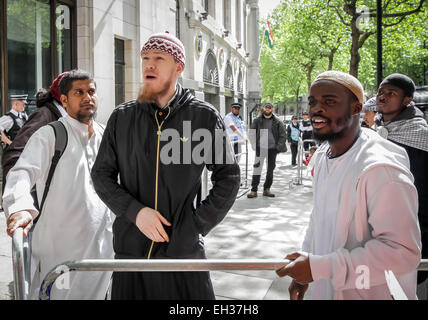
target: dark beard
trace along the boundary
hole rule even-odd
[[[168,91],[171,85],[172,81],[170,79],[161,90],[153,90],[148,88],[144,85],[140,91],[137,101],[137,102],[142,103],[156,103],[156,99],[160,96],[161,96],[165,95]]]
[[[340,132],[334,133],[322,134],[318,134],[314,129],[313,132],[314,139],[322,143],[323,141],[333,142],[338,139],[343,137],[344,134],[348,127],[344,127]],[[345,124],[349,122],[352,116],[350,110],[348,110],[348,112],[341,118],[336,120],[336,125],[340,125]]]
[[[79,113],[77,113],[77,120],[82,123],[95,119],[97,115],[97,110],[93,110],[95,111],[90,114],[91,115],[86,115]]]
[[[343,129],[343,130],[337,133],[323,134],[324,135],[318,134],[314,131],[313,133],[314,139],[320,142],[321,143],[326,141],[331,142],[343,137],[344,131],[346,129]]]

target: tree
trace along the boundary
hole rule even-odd
[[[360,50],[370,36],[376,33],[376,29],[373,27],[368,30],[361,30],[359,23],[364,16],[364,12],[359,8],[362,6],[368,4],[368,1],[350,0],[328,0],[328,5],[332,8],[339,18],[343,25],[351,30],[351,41],[349,73],[358,78],[359,66],[361,59]],[[403,22],[406,17],[423,12],[425,0],[386,0],[383,4],[383,14],[382,16],[385,20],[384,28],[395,26]],[[367,17],[372,18],[377,18],[377,10],[371,9]]]

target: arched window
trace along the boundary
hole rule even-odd
[[[203,78],[204,82],[218,86],[219,84],[218,69],[215,55],[214,54],[211,50],[208,50],[204,66]]]
[[[234,83],[232,67],[232,66],[229,60],[226,65],[226,68],[224,82],[224,87],[233,91],[234,91]]]
[[[243,77],[241,69],[239,72],[238,79],[238,92],[242,94],[243,92]]]

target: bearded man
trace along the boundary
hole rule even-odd
[[[361,83],[354,77],[345,73],[334,71],[327,71],[317,77],[311,87],[308,100],[315,139],[324,142],[317,151],[314,167],[314,206],[302,248],[302,252],[289,254],[286,258],[294,261],[276,272],[281,276],[291,276],[293,280],[289,288],[291,299],[303,299],[308,286],[313,282],[311,299],[392,299],[386,282],[385,271],[393,271],[404,292],[409,299],[416,299],[417,268],[420,262],[421,250],[421,241],[417,215],[418,199],[413,177],[410,171],[409,157],[404,149],[382,138],[373,130],[360,127],[360,114],[364,100],[364,92]]]
[[[42,127],[31,136],[17,162],[8,174],[3,199],[3,203],[7,220],[7,233],[12,236],[17,228],[22,227],[26,237],[33,225],[33,221],[38,218],[32,234],[32,276],[30,292],[30,299],[38,299],[40,286],[47,273],[57,265],[66,261],[88,259],[113,259],[113,236],[111,230],[114,216],[97,195],[94,189],[90,174],[101,140],[104,128],[94,120],[98,105],[95,81],[89,73],[81,70],[72,70],[62,77],[59,86],[61,94],[60,100],[68,115],[59,119],[66,129],[67,135],[67,145],[62,156],[59,160],[51,181],[49,192],[44,199],[45,187],[55,150],[55,133],[52,127],[48,125]],[[57,300],[105,300],[112,272],[74,272],[69,274],[69,281],[55,283],[51,290],[51,299]],[[36,188],[40,211],[35,207],[31,191],[34,184]]]
[[[116,259],[206,259],[202,238],[223,219],[235,201],[240,183],[240,171],[225,131],[225,125],[218,111],[211,105],[195,98],[188,90],[181,87],[176,81],[185,68],[185,50],[180,40],[168,33],[159,33],[151,36],[143,47],[141,53],[144,85],[138,99],[119,106],[110,117],[97,159],[92,172],[95,187],[99,195],[117,216],[113,228]],[[147,272],[121,273],[113,274],[112,300],[133,299],[158,299],[162,300],[179,299],[215,299],[209,272]],[[213,187],[208,197],[201,202],[197,200],[201,185],[201,175],[205,167],[212,172]],[[198,159],[200,149],[196,142],[201,140],[201,133],[204,137],[204,148],[202,159]],[[220,143],[215,138],[217,129],[221,135]],[[220,153],[227,159],[212,159]],[[174,156],[169,158],[170,150]]]
[[[283,123],[274,113],[274,106],[269,102],[264,105],[262,114],[252,122],[249,138],[251,143],[256,152],[255,157],[251,191],[247,196],[247,198],[256,198],[259,184],[263,167],[265,160],[267,163],[267,169],[265,181],[263,187],[263,196],[272,198],[276,196],[270,190],[273,183],[274,171],[276,164],[276,160],[278,153],[285,152],[287,151],[286,142],[287,137],[285,127]]]

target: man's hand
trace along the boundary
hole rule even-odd
[[[150,208],[144,207],[137,215],[136,224],[139,229],[146,237],[155,242],[169,242],[169,237],[164,229],[163,225],[171,226],[171,223],[164,218],[160,213]]]
[[[293,278],[296,282],[302,285],[306,285],[313,282],[309,259],[309,255],[305,253],[296,253],[289,254],[285,259],[293,261],[286,266],[282,268],[277,270],[276,272],[280,277],[289,276]]]
[[[13,237],[15,231],[19,228],[24,228],[24,236],[27,237],[30,230],[33,225],[33,218],[30,212],[26,211],[21,211],[16,213],[15,213],[10,216],[7,222],[7,234],[11,237]]]
[[[4,144],[9,145],[13,142],[3,133],[5,132],[1,131],[1,142],[6,143]]]
[[[304,296],[309,286],[308,284],[304,285],[300,284],[294,280],[292,280],[292,282],[289,287],[289,292],[290,300],[303,300],[304,298]]]

